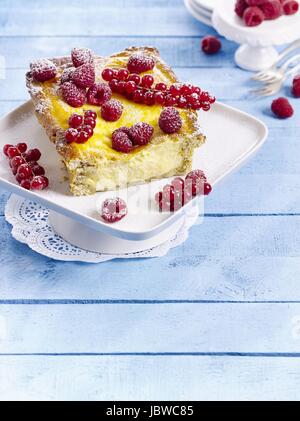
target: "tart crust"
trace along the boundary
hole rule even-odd
[[[50,59],[56,64],[58,71],[57,78],[50,82],[40,83],[35,81],[29,71],[26,75],[26,84],[35,108],[35,113],[40,123],[44,127],[49,138],[55,145],[67,169],[69,175],[71,192],[77,196],[93,194],[97,191],[112,190],[119,187],[147,182],[157,178],[161,178],[184,174],[191,170],[194,150],[206,141],[198,124],[197,112],[190,110],[180,110],[184,124],[180,132],[172,135],[164,134],[156,124],[152,140],[147,146],[141,147],[129,154],[122,154],[108,148],[90,148],[83,145],[65,143],[65,133],[67,121],[63,125],[60,120],[56,118],[53,105],[53,101],[57,100],[64,104],[59,94],[60,76],[64,70],[73,66],[70,56]],[[143,53],[153,56],[156,61],[156,65],[152,73],[155,79],[155,83],[162,81],[169,85],[178,82],[174,72],[162,60],[157,49],[150,47],[131,47],[119,53],[106,58],[95,55],[96,81],[101,80],[101,73],[104,67],[125,67],[130,56],[135,53]],[[166,169],[153,167],[147,177],[147,170],[143,174],[143,162],[148,167],[152,156],[154,161],[165,153],[167,154],[171,144],[174,145],[174,156],[178,155],[177,163],[167,162]],[[136,107],[143,107],[152,108],[140,104],[135,104]],[[94,108],[86,104],[85,109]],[[83,110],[73,108],[72,112]],[[126,180],[126,175],[131,174]],[[107,175],[112,178],[109,181]]]

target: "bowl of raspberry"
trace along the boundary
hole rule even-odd
[[[235,60],[238,66],[249,71],[258,71],[266,69],[272,66],[278,57],[278,53],[274,46],[292,43],[300,38],[300,21],[299,0],[220,0],[214,11],[212,19],[213,25],[218,32],[229,40],[241,44],[235,54]]]

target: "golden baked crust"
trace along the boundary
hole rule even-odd
[[[205,139],[198,125],[197,111],[188,110],[180,110],[181,115],[184,122],[183,130],[178,133],[171,135],[164,134],[159,128],[158,124],[154,125],[154,135],[151,141],[147,146],[141,147],[128,154],[119,153],[104,143],[99,148],[99,143],[88,141],[89,145],[68,144],[65,140],[65,131],[67,127],[67,119],[58,118],[59,110],[64,108],[66,115],[78,110],[68,106],[60,98],[59,90],[60,82],[60,76],[64,70],[73,66],[70,56],[50,59],[56,64],[58,71],[57,77],[54,81],[41,83],[35,81],[29,71],[26,76],[26,84],[35,107],[35,113],[40,123],[45,129],[50,140],[54,143],[65,164],[69,174],[71,192],[75,195],[81,195],[92,194],[96,192],[113,188],[124,183],[118,182],[116,186],[110,188],[108,184],[101,186],[101,172],[107,169],[110,164],[114,165],[117,171],[132,162],[138,161],[142,163],[143,155],[148,156],[165,142],[170,140],[179,145],[182,156],[182,161],[179,166],[156,176],[152,174],[151,179],[184,174],[190,171],[192,165],[193,151],[203,143]],[[169,85],[178,82],[174,72],[162,60],[157,49],[150,47],[132,47],[106,58],[95,56],[96,80],[101,80],[101,73],[104,67],[126,67],[128,59],[133,53],[145,53],[156,58],[156,67],[152,72],[156,83],[162,81]],[[151,112],[152,107],[134,104],[134,106],[147,108],[147,113]],[[135,184],[149,180],[137,179],[127,184]],[[120,98],[124,106],[130,106],[125,98]],[[90,109],[97,108],[87,105],[83,109]],[[97,137],[96,133],[93,137]]]

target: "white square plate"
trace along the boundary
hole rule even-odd
[[[173,224],[185,213],[185,207],[174,213],[161,213],[156,210],[153,198],[155,193],[165,184],[167,180],[161,180],[142,185],[130,187],[127,191],[98,193],[91,196],[75,197],[70,194],[65,170],[59,160],[58,154],[35,117],[32,102],[30,100],[0,120],[0,184],[9,191],[41,203],[51,209],[86,225],[98,231],[128,240],[143,240],[154,236]],[[207,137],[207,143],[198,149],[194,161],[194,168],[200,168],[204,170],[212,186],[242,164],[248,158],[262,145],[267,136],[268,131],[265,125],[255,118],[238,110],[217,102],[208,113],[201,112],[199,116],[203,130]],[[12,173],[7,159],[2,152],[4,144],[15,144],[21,141],[26,141],[30,147],[38,147],[42,153],[41,164],[45,167],[50,183],[49,189],[39,192],[28,191],[21,188],[16,182]],[[116,195],[124,197],[128,204],[129,214],[121,221],[112,225],[106,224],[100,219],[98,210],[104,199]]]

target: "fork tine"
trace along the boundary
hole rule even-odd
[[[261,72],[260,72],[256,74],[251,77],[252,80],[262,80],[262,78],[264,78],[266,74],[266,73],[267,72],[263,71]]]
[[[257,96],[269,96],[276,92],[276,89],[273,87],[265,87],[260,89],[252,90],[251,93]]]

